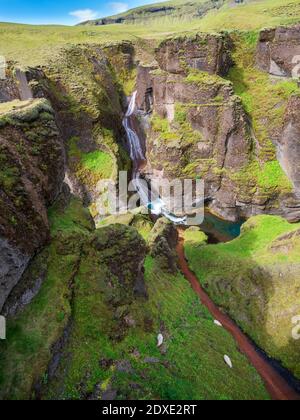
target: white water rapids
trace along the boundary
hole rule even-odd
[[[186,224],[187,217],[177,217],[168,211],[167,207],[158,194],[149,187],[149,183],[142,178],[139,169],[139,163],[144,161],[145,163],[146,158],[143,152],[140,139],[138,135],[135,131],[132,125],[132,116],[134,115],[136,108],[136,100],[137,92],[134,92],[129,103],[128,109],[123,121],[123,125],[127,135],[130,151],[130,156],[133,163],[133,173],[132,182],[135,189],[139,195],[142,206],[143,205],[149,209],[153,215],[163,215],[175,224]]]

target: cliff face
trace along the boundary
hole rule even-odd
[[[300,171],[299,167],[300,151],[300,96],[294,96],[289,101],[284,123],[282,135],[278,143],[278,158],[284,169],[293,183],[297,194],[300,194]]]
[[[35,252],[44,245],[49,238],[49,228],[47,214],[47,208],[55,199],[61,187],[64,175],[64,151],[61,138],[53,116],[53,111],[49,103],[44,100],[36,100],[32,102],[15,101],[0,106],[0,158],[1,162],[0,175],[0,267],[0,311],[8,295],[19,280],[28,262]]]
[[[41,269],[45,272],[41,288],[34,300],[8,321],[8,339],[1,348],[0,368],[1,380],[0,399],[33,399],[134,400],[151,398],[170,399],[190,398],[195,399],[268,399],[268,395],[260,378],[237,348],[234,340],[226,331],[215,326],[213,319],[194,293],[188,283],[177,271],[170,273],[170,258],[176,239],[176,229],[166,221],[159,222],[151,233],[152,224],[144,215],[127,216],[128,226],[117,224],[103,227],[95,231],[89,215],[78,199],[63,194],[51,209],[50,215],[52,242],[33,261],[21,283],[30,281]],[[146,242],[132,225],[139,228],[146,239],[150,235],[149,241],[152,251],[161,246],[167,251],[165,260],[150,255]],[[229,370],[224,363],[224,347],[230,355],[237,369]],[[160,332],[164,338],[163,346],[157,347],[157,337]],[[212,373],[203,381],[203,371]],[[13,308],[19,303],[12,299]]]
[[[231,243],[205,246],[198,241],[186,244],[186,253],[192,268],[201,283],[215,302],[226,310],[252,339],[272,357],[281,362],[300,379],[299,358],[299,342],[292,338],[293,318],[298,316],[300,308],[299,282],[300,274],[299,254],[300,240],[299,224],[291,225],[279,217],[273,216],[256,216],[248,220],[244,225],[240,237]]]
[[[138,71],[137,84],[138,93],[137,104],[140,109],[153,114],[149,122],[147,145],[148,172],[149,176],[164,176],[169,179],[202,177],[205,181],[206,196],[210,201],[210,207],[226,218],[234,220],[240,217],[245,217],[266,212],[283,215],[291,220],[300,219],[299,199],[293,192],[293,187],[284,172],[284,168],[292,182],[298,175],[298,169],[289,169],[293,164],[284,164],[284,160],[296,150],[297,146],[291,146],[291,141],[286,139],[286,135],[297,137],[298,110],[291,111],[295,99],[290,98],[290,105],[282,112],[286,114],[285,123],[274,128],[269,123],[265,130],[271,130],[267,135],[261,131],[257,134],[251,115],[247,115],[243,102],[235,93],[236,85],[223,77],[231,78],[231,67],[233,63],[233,41],[226,36],[200,35],[194,38],[181,38],[164,41],[157,50],[156,55],[158,67],[140,67]],[[277,160],[275,146],[282,165],[282,170]],[[283,101],[278,100],[275,106],[282,107]],[[275,180],[267,181],[275,176]]]
[[[276,76],[283,80],[287,80],[292,77],[295,79],[300,79],[300,25],[289,27],[282,27],[261,31],[257,47],[256,56],[257,65],[264,71],[268,73],[272,76]],[[299,95],[294,95],[289,99],[281,132],[275,138],[275,142],[277,146],[278,158],[283,168],[293,183],[297,196],[300,192],[299,185],[300,174],[299,165],[295,164],[300,160],[300,149],[299,134],[300,120]]]
[[[198,0],[188,1],[186,0],[172,2],[168,1],[150,5],[142,6],[117,15],[81,23],[80,25],[93,25],[98,26],[114,24],[149,24],[152,20],[161,19],[168,17],[175,19],[198,18],[203,16],[212,9],[218,9],[224,4],[224,0]]]
[[[190,38],[178,38],[167,40],[162,42],[156,52],[156,59],[161,70],[174,74],[183,74],[187,75],[189,69],[193,69],[207,72],[211,74],[226,75],[232,63],[230,52],[232,45],[230,38],[225,35],[217,35],[203,34]]]

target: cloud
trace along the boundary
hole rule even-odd
[[[78,19],[80,22],[85,21],[96,19],[99,15],[98,12],[95,11],[90,9],[83,9],[81,10],[76,10],[69,13],[69,15],[70,15]]]
[[[121,13],[126,12],[129,8],[128,4],[123,2],[110,2],[109,5],[113,10],[114,13],[117,14]]]

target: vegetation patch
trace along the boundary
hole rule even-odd
[[[75,170],[76,175],[84,184],[94,186],[101,180],[111,179],[115,169],[115,163],[112,155],[106,152],[99,150],[87,153],[82,152],[78,146],[79,138],[74,137],[69,140],[69,154],[70,164],[71,168]]]

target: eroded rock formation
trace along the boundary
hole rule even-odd
[[[1,164],[0,187],[0,235],[1,239],[0,256],[0,310],[9,293],[19,280],[30,259],[40,247],[44,246],[49,238],[49,227],[47,213],[47,208],[53,202],[60,190],[64,175],[64,151],[61,138],[53,116],[53,111],[49,103],[45,99],[26,103],[17,101],[3,107],[0,117],[0,158]]]
[[[197,34],[195,37],[188,37],[170,39],[162,42],[156,52],[156,59],[161,70],[176,74],[187,74],[190,68],[206,72],[213,74],[226,75],[232,63],[230,52],[232,46],[230,38],[226,35]]]
[[[272,166],[278,163],[268,163],[270,151],[258,141],[250,119],[246,113],[240,98],[234,94],[232,83],[217,75],[226,75],[232,63],[230,52],[233,43],[225,36],[199,35],[193,39],[179,38],[163,42],[156,52],[158,66],[140,67],[138,71],[137,84],[137,104],[140,110],[153,113],[148,130],[146,123],[147,141],[148,176],[166,177],[170,180],[177,178],[193,178],[200,177],[205,180],[205,194],[210,203],[210,207],[227,219],[235,220],[239,218],[267,212],[283,215],[291,220],[297,220],[300,216],[300,202],[287,180],[283,186],[269,186],[264,177],[258,182],[260,172],[266,163]],[[293,108],[297,99],[290,99],[290,105],[286,112],[286,128],[278,128],[271,133],[275,146],[281,144],[280,160],[292,181],[298,177],[298,169],[293,164],[283,165],[286,156],[297,149],[297,126],[299,107]]]
[[[289,27],[280,27],[261,31],[257,48],[257,63],[260,68],[274,76],[289,77],[300,77],[300,25]]]

